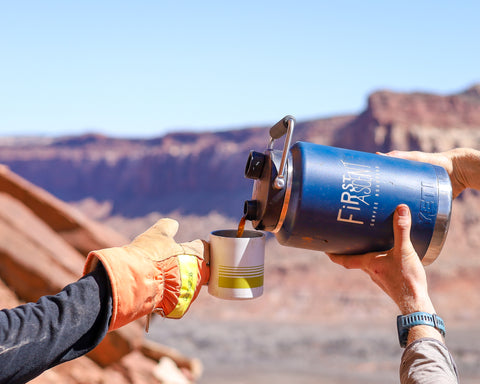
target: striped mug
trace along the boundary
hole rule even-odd
[[[217,230],[210,233],[210,279],[208,285],[208,292],[212,295],[218,298],[230,300],[237,300],[252,299],[258,297],[263,294],[264,276],[265,234],[259,231],[245,230],[241,237],[237,237],[237,230]]]

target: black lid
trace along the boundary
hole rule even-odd
[[[255,180],[252,195],[252,200],[246,200],[244,207],[244,213],[247,219],[252,221],[254,228],[260,230],[273,231],[276,227],[279,220],[285,196],[285,187],[281,189],[277,189],[273,187],[273,183],[277,175],[277,167],[281,160],[282,152],[275,150],[268,150],[263,154],[254,151],[250,152],[246,168],[246,176]],[[261,172],[258,171],[261,165]]]
[[[262,153],[254,151],[251,151],[249,155],[245,169],[245,176],[250,179],[258,179],[261,177],[266,160],[266,156]]]

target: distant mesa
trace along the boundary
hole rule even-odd
[[[111,204],[113,213],[130,217],[142,216],[153,211],[165,213],[174,211],[184,214],[204,215],[214,211],[237,219],[245,200],[251,196],[251,181],[244,178],[244,166],[250,150],[262,151],[267,147],[269,126],[216,132],[179,132],[152,139],[134,139],[114,138],[96,134],[91,134],[34,141],[0,140],[0,162],[7,165],[15,172],[65,201],[77,201],[90,198]],[[480,148],[480,83],[454,95],[439,95],[419,92],[403,93],[383,90],[371,93],[366,109],[358,115],[338,116],[299,122],[295,128],[294,141],[299,140],[372,152],[379,151],[386,152],[394,149],[409,150],[439,151],[461,146]]]

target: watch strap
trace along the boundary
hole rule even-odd
[[[397,317],[397,328],[400,345],[403,349],[407,343],[409,330],[414,326],[420,325],[424,325],[431,326],[437,329],[442,335],[444,338],[446,333],[445,328],[445,324],[442,318],[441,318],[435,314],[431,314],[424,312],[416,312],[406,315],[401,315]]]

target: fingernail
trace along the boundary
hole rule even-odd
[[[409,214],[409,210],[408,206],[404,205],[400,205],[402,206],[399,206],[398,211],[398,215],[401,216],[407,216]]]

